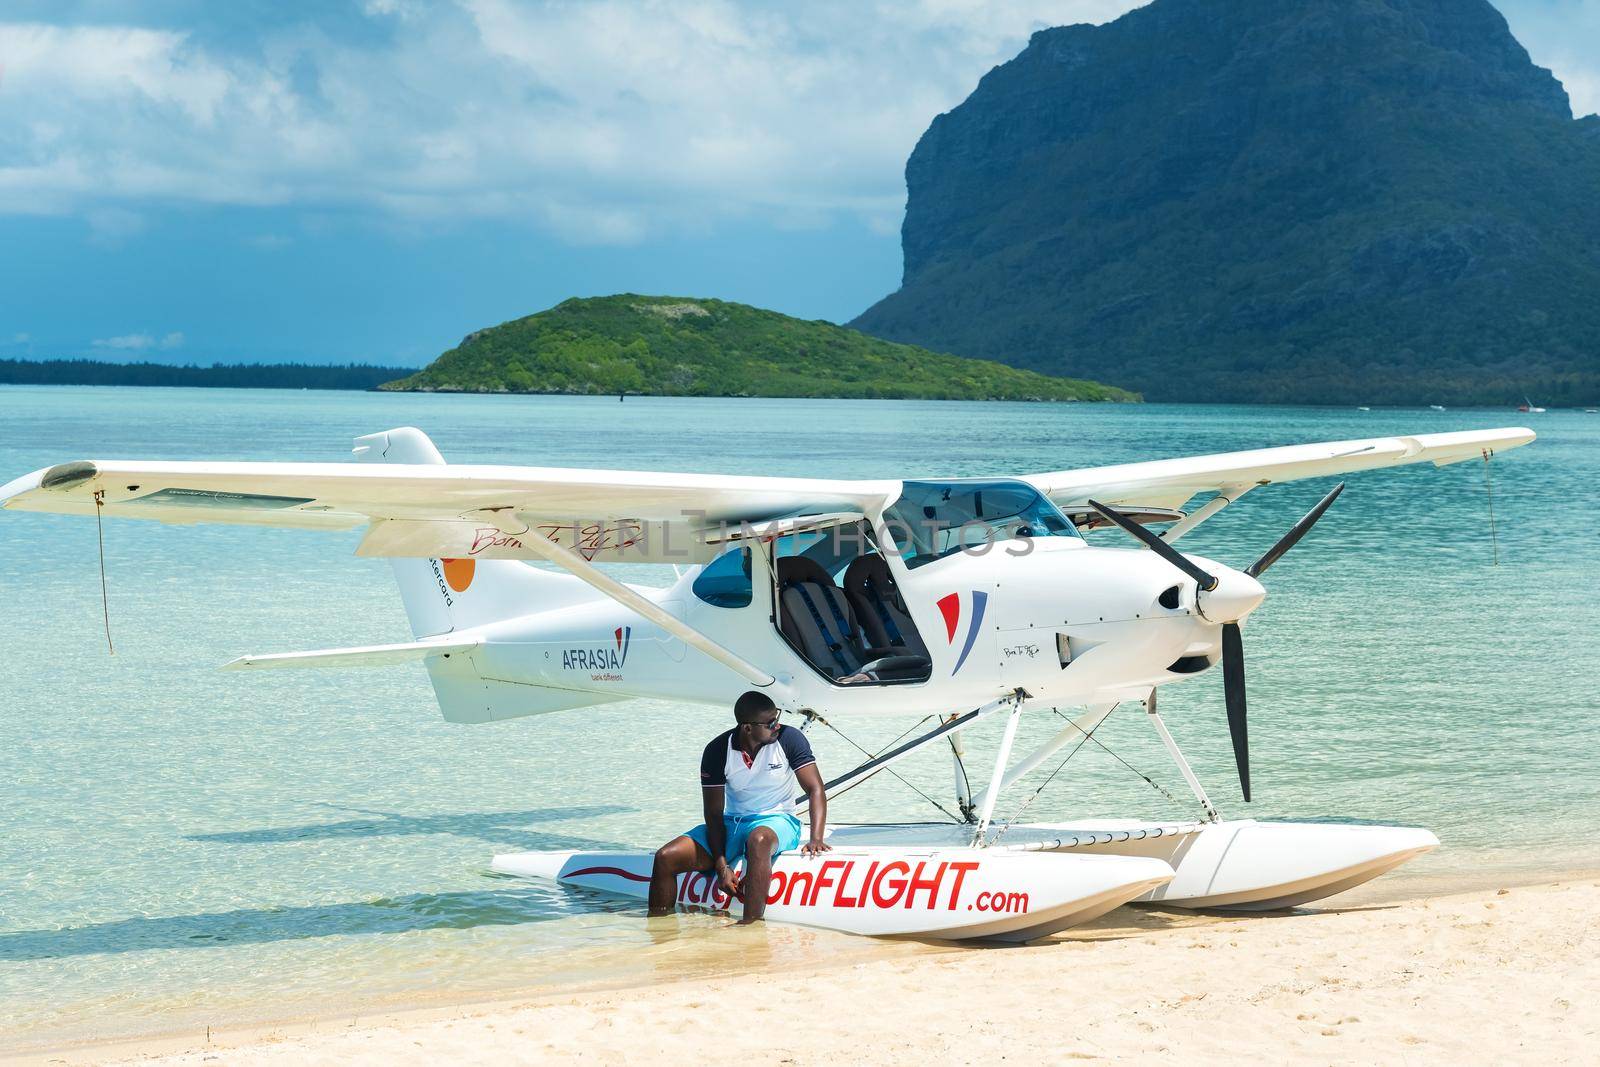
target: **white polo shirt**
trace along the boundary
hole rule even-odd
[[[802,731],[785,725],[779,727],[776,738],[759,750],[753,758],[746,756],[736,743],[737,728],[716,737],[705,748],[702,759],[701,782],[703,788],[722,788],[726,789],[724,813],[731,817],[756,814],[793,813],[796,788],[795,772],[816,762],[808,741]]]

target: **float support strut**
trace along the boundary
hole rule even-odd
[[[955,797],[958,810],[969,823],[975,819],[975,811],[970,782],[967,775],[963,760],[965,752],[963,740],[959,734],[951,734],[949,739],[952,755],[953,768],[955,780]],[[952,714],[951,721],[956,717]]]
[[[1205,811],[1208,820],[1213,823],[1221,822],[1221,817],[1213,805],[1185,757],[1170,734],[1156,709],[1155,693],[1153,689],[1151,694],[1145,701],[1147,716],[1179,768],[1195,797]]]
[[[1022,700],[1018,698],[1008,717],[996,758],[990,786],[985,792],[979,818],[973,835],[973,846],[981,846],[984,842],[984,836],[990,824],[1011,751],[1013,746],[1022,709]]]

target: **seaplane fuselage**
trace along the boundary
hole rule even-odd
[[[1209,593],[1148,550],[1090,546],[1075,536],[1019,537],[954,553],[913,570],[893,551],[884,556],[931,662],[924,679],[841,684],[824,665],[813,664],[780,630],[776,583],[769,577],[773,553],[787,547],[778,541],[728,550],[754,557],[747,605],[728,607],[696,593],[704,571],[695,567],[666,589],[639,589],[671,614],[732,652],[771,671],[773,696],[781,706],[812,709],[824,714],[901,714],[977,706],[1015,689],[1061,706],[1141,699],[1155,686],[1182,680],[1214,664],[1220,656],[1220,623],[1242,619],[1265,595],[1255,579],[1219,564],[1191,556],[1222,579]],[[479,628],[483,643],[452,667],[487,680],[580,693],[604,700],[652,697],[725,706],[752,683],[730,672],[712,669],[686,642],[609,599],[595,599],[495,622]]]

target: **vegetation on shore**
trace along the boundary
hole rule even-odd
[[[419,372],[381,386],[385,390],[502,393],[534,393],[1067,401],[1137,401],[1137,394],[1097,383],[1056,377],[882,340],[824,321],[808,321],[741,304],[716,300],[622,294],[608,297],[570,299],[546,311],[474,333]]]
[[[111,363],[85,359],[40,361],[0,359],[0,384],[48,384],[366,390],[410,372],[410,368],[376,366],[367,364],[319,365],[296,363],[272,364],[215,364],[205,367],[191,365],[177,366],[149,363]]]

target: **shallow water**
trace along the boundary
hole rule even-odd
[[[10,513],[0,516],[0,687],[6,695],[0,737],[0,1047],[325,1011],[334,1005],[708,973],[733,962],[792,967],[854,953],[917,951],[828,934],[773,928],[755,953],[704,917],[686,917],[676,937],[645,924],[636,906],[490,875],[494,852],[587,845],[651,846],[698,819],[694,762],[724,713],[646,700],[479,728],[442,723],[421,668],[231,674],[214,669],[237,654],[405,640],[409,633],[385,563],[353,557],[358,535],[110,522],[104,530],[115,657],[106,655],[92,521]],[[1566,413],[745,400],[412,396],[312,392],[0,387],[0,480],[65,459],[99,457],[340,460],[354,436],[402,424],[424,427],[450,460],[853,477],[1016,473],[1317,440],[1530,424],[1542,439],[1493,461],[1499,566],[1493,566],[1483,463],[1362,473],[1308,539],[1270,573],[1270,597],[1247,628],[1255,804],[1239,800],[1216,676],[1164,690],[1163,713],[1225,814],[1408,822],[1433,827],[1447,847],[1388,878],[1391,890],[1542,877],[1600,865],[1600,677],[1588,650],[1600,630],[1600,416]],[[1115,714],[1096,736],[1160,790],[1093,745],[1080,750],[1024,817],[1193,814],[1193,804],[1140,715]],[[1243,564],[1266,548],[1327,489],[1318,482],[1259,490],[1185,540],[1192,551]],[[940,816],[902,785],[884,775],[835,803],[839,820]],[[949,790],[949,762],[932,753],[901,766],[908,778],[941,801]],[[857,753],[837,735],[812,733],[823,766],[843,770]],[[897,735],[910,721],[839,725],[870,749]],[[972,738],[968,765],[981,766],[990,737]],[[1053,730],[1043,717],[1024,724],[1024,742]],[[1001,814],[1014,814],[1031,789],[1005,797]],[[665,581],[650,568],[631,568],[629,580]]]

